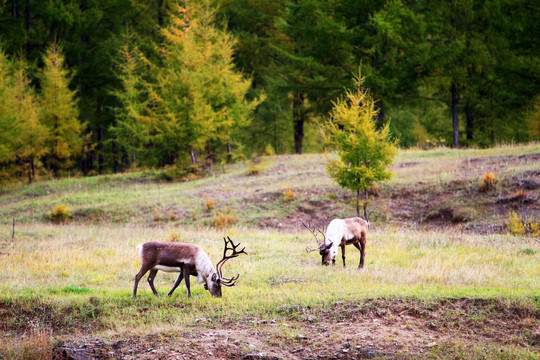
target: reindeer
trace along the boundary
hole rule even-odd
[[[236,250],[240,244],[235,245],[228,236],[226,240],[224,237],[225,246],[222,259],[217,264],[215,269],[207,255],[199,245],[192,244],[165,242],[149,242],[136,246],[142,261],[140,270],[135,277],[135,281],[132,298],[136,298],[138,284],[141,278],[149,271],[148,282],[155,296],[159,296],[154,286],[153,282],[158,271],[161,270],[167,272],[180,272],[180,273],[173,287],[167,295],[169,298],[184,278],[187,289],[188,298],[191,297],[189,276],[196,276],[199,284],[205,282],[204,288],[209,291],[214,297],[222,297],[221,286],[234,286],[239,276],[239,274],[230,278],[223,277],[222,268],[225,262],[242,254],[246,254],[245,247],[238,251]],[[227,254],[228,251],[233,253]]]
[[[318,246],[316,249],[312,249],[306,248],[307,253],[318,250],[322,258],[322,265],[329,265],[330,259],[335,266],[335,257],[338,251],[338,247],[341,247],[342,253],[343,265],[346,269],[345,252],[346,245],[353,244],[360,252],[361,256],[358,269],[364,269],[365,251],[369,222],[357,217],[341,219],[332,220],[325,231],[313,229],[304,223],[302,224],[315,236]],[[317,231],[324,236],[324,241],[320,244],[317,235]]]

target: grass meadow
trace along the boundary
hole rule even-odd
[[[306,253],[305,248],[315,246],[312,235],[301,227],[263,228],[253,225],[259,217],[273,217],[283,222],[305,202],[329,202],[339,190],[326,175],[323,155],[266,157],[261,176],[246,176],[246,164],[235,164],[206,178],[189,182],[155,183],[150,172],[41,182],[28,186],[11,186],[0,195],[0,299],[1,329],[6,335],[0,342],[0,346],[16,348],[12,341],[14,334],[31,326],[35,331],[51,331],[51,339],[67,339],[89,332],[95,336],[135,335],[203,328],[236,321],[295,318],[294,307],[327,310],[341,302],[360,303],[369,299],[412,298],[419,302],[450,298],[493,299],[504,302],[520,303],[538,313],[540,306],[540,247],[537,240],[505,233],[469,234],[454,226],[425,227],[400,221],[374,222],[368,237],[365,271],[358,271],[359,253],[353,246],[347,247],[347,269],[343,269],[340,255],[335,266],[321,267],[318,253]],[[192,279],[192,298],[188,300],[183,282],[170,299],[164,296],[174,284],[175,274],[158,273],[155,284],[162,297],[154,298],[145,278],[141,280],[137,299],[130,299],[134,278],[140,263],[135,246],[150,240],[192,242],[202,246],[215,264],[221,257],[225,235],[244,245],[249,255],[230,260],[224,267],[225,276],[240,274],[236,287],[223,289],[223,298],[214,298]],[[401,151],[394,167],[395,177],[384,187],[417,186],[419,181],[439,187],[458,178],[475,187],[481,174],[494,164],[500,180],[498,192],[515,176],[539,169],[539,161],[513,162],[510,157],[540,152],[539,144],[518,147],[510,146],[487,150],[463,150]],[[211,224],[217,209],[232,208],[239,221],[224,229],[217,229]],[[71,222],[55,224],[48,220],[49,210],[64,202],[74,214]],[[293,201],[284,200],[280,192],[291,188],[298,197]],[[351,204],[336,204],[334,209],[353,215]],[[537,358],[538,345],[525,354],[522,358]],[[206,199],[213,199],[216,208],[211,211],[203,206]],[[461,350],[462,343],[445,350],[447,355]],[[11,219],[16,217],[15,238],[11,238]],[[324,190],[304,194],[306,188]],[[6,350],[0,354],[21,358]],[[500,159],[493,163],[494,154]]]

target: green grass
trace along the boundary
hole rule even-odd
[[[184,285],[178,288],[173,297],[155,299],[144,279],[139,286],[139,299],[130,299],[134,277],[140,262],[134,246],[148,240],[165,240],[174,230],[181,240],[200,244],[215,262],[221,257],[223,233],[208,229],[126,226],[31,225],[21,227],[14,242],[4,245],[2,258],[4,273],[0,280],[0,302],[38,301],[61,308],[78,304],[85,309],[92,299],[101,305],[100,320],[109,326],[126,329],[143,324],[168,323],[179,325],[192,322],[202,316],[228,317],[273,314],[283,305],[326,306],[337,301],[358,301],[374,297],[415,297],[526,298],[540,295],[538,277],[540,270],[539,254],[526,251],[533,244],[511,236],[472,236],[448,234],[440,232],[419,232],[395,229],[375,231],[369,236],[365,271],[356,270],[359,259],[358,250],[347,247],[348,269],[343,269],[338,255],[337,266],[321,267],[319,256],[304,250],[312,241],[309,234],[233,228],[226,232],[233,240],[242,242],[249,254],[230,261],[225,267],[226,274],[241,274],[237,286],[224,289],[223,299],[215,299],[199,285],[192,284],[194,299],[187,299]],[[156,281],[158,290],[163,296],[173,284],[176,275],[159,272]],[[155,309],[138,316],[141,306]]]
[[[263,218],[275,218],[279,221],[306,205],[312,209],[321,205],[309,205],[309,201],[329,205],[334,216],[345,216],[354,212],[353,207],[349,202],[329,201],[329,195],[336,195],[340,198],[349,193],[333,183],[325,170],[326,158],[323,154],[300,155],[289,155],[265,158],[265,169],[259,176],[246,176],[248,165],[241,163],[226,166],[224,174],[217,168],[215,175],[189,182],[155,182],[156,173],[151,171],[118,175],[99,176],[77,179],[62,179],[36,183],[29,186],[10,186],[0,197],[1,216],[0,224],[9,225],[14,217],[17,223],[47,222],[50,211],[60,204],[66,204],[73,216],[72,221],[83,224],[107,223],[152,225],[165,222],[180,225],[210,225],[218,211],[233,210],[239,218],[239,223],[248,226],[256,224]],[[422,193],[428,196],[433,192],[444,192],[452,183],[461,185],[463,206],[476,207],[479,199],[471,198],[471,192],[477,193],[478,185],[484,172],[494,171],[500,191],[505,189],[509,183],[538,168],[537,161],[514,158],[518,155],[540,153],[540,144],[533,143],[528,145],[499,147],[495,149],[475,149],[459,150],[440,148],[428,151],[414,150],[400,151],[393,167],[395,175],[392,180],[380,186],[384,191],[391,192],[400,189]],[[393,220],[382,202],[375,202],[372,208],[376,214],[386,214],[382,220]],[[290,189],[298,196],[295,201],[285,202],[282,195],[283,189]],[[207,198],[215,202],[215,210],[206,213],[204,203]],[[512,160],[501,160],[501,156],[513,156]],[[489,213],[486,209],[478,217]]]
[[[254,319],[298,320],[304,315],[299,309],[325,311],[342,302],[361,304],[369,299],[415,299],[419,303],[450,298],[482,299],[523,304],[536,312],[540,311],[540,253],[535,239],[499,234],[476,235],[451,226],[423,227],[417,222],[399,220],[417,207],[426,207],[425,216],[447,208],[477,224],[500,225],[504,220],[489,207],[513,181],[538,169],[538,161],[519,155],[540,153],[540,144],[484,149],[453,150],[442,148],[429,151],[409,150],[399,152],[392,180],[381,186],[382,195],[372,204],[373,224],[368,237],[365,271],[356,271],[360,256],[355,248],[347,247],[347,269],[342,269],[340,254],[334,267],[321,267],[318,253],[306,253],[305,248],[313,245],[312,235],[299,226],[263,230],[258,227],[264,218],[279,223],[293,216],[309,219],[310,214],[322,211],[336,217],[352,215],[355,211],[345,195],[350,193],[334,185],[325,170],[325,155],[291,155],[266,158],[259,175],[246,177],[248,166],[243,163],[233,164],[205,178],[187,182],[155,182],[158,175],[155,171],[77,179],[63,179],[7,188],[0,195],[0,318],[4,329],[25,329],[29,322],[35,325],[35,339],[48,347],[52,341],[46,329],[62,336],[87,329],[93,334],[146,334],[158,331],[173,332],[186,327],[198,328]],[[221,258],[224,235],[244,244],[249,255],[230,260],[224,268],[226,275],[241,274],[236,287],[223,289],[223,298],[215,299],[201,286],[192,281],[193,298],[188,300],[183,283],[171,298],[165,298],[177,275],[158,272],[155,284],[162,297],[154,297],[145,279],[140,282],[137,300],[129,298],[140,262],[134,246],[147,241],[169,239],[173,233],[178,241],[197,243],[203,247],[214,263]],[[431,358],[455,357],[495,359],[535,357],[529,350],[497,345],[484,349],[477,346],[468,354],[459,341],[441,344],[428,352]],[[230,208],[240,220],[233,227],[219,232],[211,226],[218,211]],[[48,218],[50,211],[62,202],[66,204],[74,218],[65,225],[53,225]],[[480,177],[487,170],[494,171],[498,181],[495,193],[479,194],[477,188]],[[289,188],[295,196],[288,201],[282,192]],[[16,218],[15,239],[11,240],[11,223]],[[207,199],[214,201],[214,209],[207,211],[205,204]],[[21,351],[32,351],[28,343],[19,343]],[[14,351],[0,351],[0,355],[11,357]],[[294,339],[296,330],[292,328],[287,340]],[[394,204],[402,200],[403,210]]]

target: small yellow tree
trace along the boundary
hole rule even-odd
[[[380,131],[376,127],[375,120],[377,113],[374,101],[369,91],[362,87],[363,79],[360,74],[355,79],[355,90],[345,92],[345,96],[335,101],[328,120],[322,127],[325,143],[338,152],[339,159],[329,161],[327,169],[331,177],[341,186],[356,192],[356,206],[357,216],[360,216],[360,192],[364,192],[365,198],[363,202],[364,216],[368,220],[367,210],[368,200],[368,189],[372,184],[391,178],[392,172],[386,169],[392,162],[397,152],[396,141],[390,138],[388,123]]]

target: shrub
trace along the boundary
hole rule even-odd
[[[227,208],[224,212],[218,211],[218,215],[214,218],[213,223],[216,229],[223,229],[237,222],[239,220],[238,219],[234,212],[229,208]]]
[[[283,196],[283,200],[286,202],[290,202],[296,199],[296,195],[292,189],[286,189],[282,191]]]
[[[247,163],[248,170],[246,174],[248,176],[254,176],[262,174],[266,170],[267,164],[259,158],[254,154],[253,154],[251,159]]]
[[[516,196],[517,200],[522,200],[526,198],[527,198],[527,194],[525,190],[523,189],[518,189],[516,192]]]
[[[174,232],[171,232],[167,240],[167,241],[172,242],[179,242],[180,240],[179,234],[177,232],[173,231]]]
[[[275,155],[275,152],[272,146],[273,145],[267,144],[264,150],[264,155],[268,156],[272,156]]]
[[[512,211],[509,214],[509,219],[505,222],[510,232],[514,235],[526,235],[531,236],[536,238],[540,238],[540,224],[536,221],[529,221],[520,217],[516,212]]]
[[[483,176],[480,183],[479,187],[479,191],[482,192],[486,192],[494,189],[496,180],[495,181],[494,173],[492,172],[487,173],[486,171]]]
[[[214,209],[214,202],[212,200],[208,199],[206,199],[205,204],[206,211],[209,212]]]
[[[72,216],[66,204],[61,204],[56,207],[50,212],[49,216],[52,221],[57,224],[62,224],[69,220]]]

